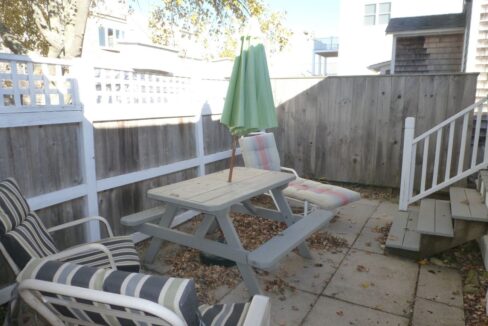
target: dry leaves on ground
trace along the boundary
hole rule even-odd
[[[234,288],[241,280],[239,272],[236,267],[226,267],[214,265],[210,266],[205,265],[200,262],[199,251],[192,249],[182,249],[177,254],[166,259],[166,263],[170,265],[170,269],[168,274],[174,277],[189,278],[194,278],[197,294],[200,302],[207,303],[215,303],[216,299],[212,295],[210,290],[213,290],[224,285],[230,288]]]
[[[431,262],[451,267],[458,269],[461,273],[463,281],[464,310],[465,314],[465,326],[475,326],[488,325],[488,317],[486,314],[486,295],[488,287],[488,273],[484,267],[481,253],[475,240],[465,244],[450,250],[431,259]]]
[[[392,222],[389,222],[383,226],[376,226],[372,229],[374,233],[375,232],[381,234],[376,239],[380,244],[381,245],[385,245],[392,225]]]

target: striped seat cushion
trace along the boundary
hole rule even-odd
[[[107,247],[112,254],[113,257],[118,270],[121,270],[129,272],[139,272],[140,268],[140,260],[134,244],[130,236],[120,236],[103,239],[94,243],[99,243]],[[77,254],[63,260],[63,261],[100,268],[109,268],[111,267],[108,259],[106,255],[99,251],[89,251]]]
[[[236,303],[232,304],[203,305],[202,304],[199,308],[202,320],[205,326],[238,326],[243,325],[245,319],[250,305],[250,303]]]
[[[0,182],[0,235],[4,234],[12,230],[17,226],[21,224],[23,220],[27,217],[30,210],[28,203],[21,193],[18,185],[13,178],[9,178]]]
[[[277,171],[280,171],[280,158],[277,149],[273,133],[265,133],[253,136],[241,138],[239,140],[240,147],[242,152],[243,159],[246,167]]]
[[[187,325],[199,325],[200,319],[194,281],[189,279],[185,279],[156,276],[106,269],[100,269],[89,266],[83,266],[71,263],[38,259],[32,259],[22,272],[17,276],[17,283],[29,279],[35,279],[97,290],[145,299],[159,304],[171,310],[186,321]],[[108,317],[100,313],[89,312],[82,310],[63,307],[53,305],[51,309],[62,315],[84,321],[88,324],[115,325],[135,325],[132,321],[118,317]],[[143,314],[142,312],[131,309],[131,314]],[[117,306],[109,306],[113,309],[125,309]],[[91,305],[96,303],[84,301]],[[64,301],[70,299],[63,296]]]
[[[285,196],[305,201],[305,200],[324,209],[334,209],[360,199],[360,194],[351,190],[344,188],[301,178],[299,178],[289,183],[288,187],[282,191]]]
[[[55,246],[52,238],[37,215],[33,212],[30,212],[24,220],[12,230],[2,235],[0,233],[0,246],[3,247],[10,257],[12,263],[20,270],[28,263],[31,258],[35,257],[39,258],[48,256],[57,253],[58,251]]]

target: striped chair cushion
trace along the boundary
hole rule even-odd
[[[30,210],[29,206],[26,200],[23,196],[16,182],[13,178],[9,178],[0,182],[0,235],[7,233],[22,223],[22,222],[27,216]]]
[[[171,310],[186,321],[188,325],[199,325],[200,321],[194,281],[189,279],[172,278],[159,276],[154,276],[107,269],[100,269],[88,266],[38,259],[32,259],[22,272],[17,276],[17,283],[27,279],[35,279],[97,290],[150,300]],[[62,315],[83,320],[89,324],[116,325],[135,325],[132,321],[121,318],[105,317],[100,313],[89,312],[77,309],[69,309],[58,306],[52,306],[53,310]],[[142,312],[130,310],[132,314],[142,314]],[[112,309],[125,309],[121,307],[111,306]],[[93,302],[85,302],[91,304]]]
[[[13,264],[20,270],[28,263],[31,258],[35,257],[39,258],[48,256],[58,252],[55,246],[52,238],[37,215],[33,212],[30,212],[20,225],[16,226],[16,228],[0,236],[0,246],[2,246],[11,258]]]
[[[139,272],[140,268],[140,260],[131,237],[129,236],[120,236],[103,239],[94,243],[99,243],[107,247],[112,254],[113,257],[118,270],[121,270],[129,272]],[[75,255],[63,260],[63,261],[100,268],[110,268],[110,264],[106,255],[99,251],[88,251],[86,252]]]
[[[239,140],[241,150],[245,165],[247,167],[269,170],[278,171],[280,170],[280,160],[273,133],[264,133],[259,135],[241,138]]]
[[[299,178],[289,183],[288,187],[283,190],[283,195],[293,198],[305,201],[305,200],[324,209],[333,209],[347,204],[360,199],[360,194],[351,190],[344,188],[301,178]]]
[[[250,305],[250,303],[237,303],[233,304],[202,305],[199,308],[202,320],[205,326],[238,326],[243,325],[245,319]]]

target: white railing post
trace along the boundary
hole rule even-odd
[[[415,118],[411,117],[407,117],[405,121],[403,152],[400,190],[399,209],[402,211],[406,211],[408,207],[408,203],[411,196],[412,185],[409,184],[413,182],[413,177],[412,175],[413,171],[411,167],[413,159],[415,160],[413,149],[414,144],[413,143],[415,128]]]

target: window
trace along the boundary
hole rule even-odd
[[[117,44],[117,42],[124,39],[125,35],[124,31],[117,29],[111,28],[107,28],[103,26],[99,26],[98,32],[99,34],[99,46],[101,47],[110,48],[114,48]]]
[[[375,25],[379,25],[386,24],[390,21],[391,5],[389,1],[384,3],[372,4],[366,4],[364,12],[364,25],[370,26]]]
[[[367,4],[369,5],[365,5],[365,12],[364,21],[365,25],[375,25],[376,15],[376,4]]]
[[[378,20],[378,24],[386,24],[388,23],[390,19],[391,3],[380,3],[379,5]]]

